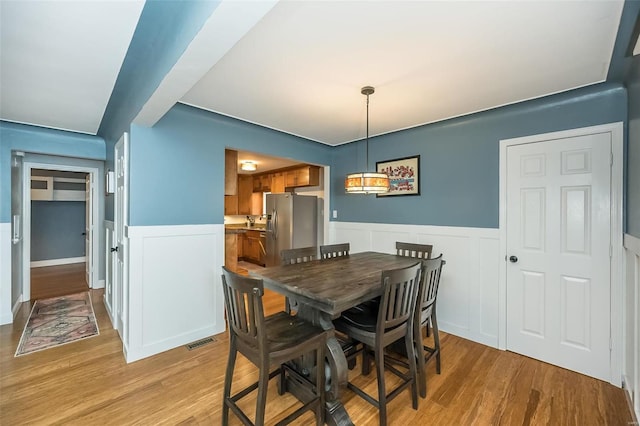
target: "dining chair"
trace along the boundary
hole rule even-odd
[[[418,244],[402,242],[396,242],[396,254],[399,256],[410,257],[420,259],[427,259],[431,257],[432,250],[433,246],[425,244]]]
[[[282,420],[278,424],[288,424],[308,410],[315,411],[316,425],[324,424],[325,403],[324,382],[325,348],[328,332],[297,317],[292,317],[283,311],[265,318],[262,299],[264,291],[263,280],[241,276],[223,267],[222,278],[229,329],[229,355],[224,384],[223,399],[222,424],[226,426],[229,422],[229,408],[245,425],[264,425],[268,381],[279,374],[280,378],[279,394],[283,393],[285,388],[284,383],[287,373],[299,383],[309,388],[309,400],[301,407]],[[238,351],[259,368],[259,380],[231,396],[231,386]],[[315,374],[315,382],[294,370],[286,363],[311,352],[315,352],[317,365],[324,368],[316,368],[308,375],[312,378]],[[256,402],[255,419],[253,423],[237,404],[239,400],[255,390],[258,390]],[[273,365],[279,366],[273,371],[269,372]]]
[[[325,245],[321,245],[320,247],[321,259],[327,259],[344,256],[348,256],[350,249],[350,243],[338,243],[340,244]]]
[[[418,244],[402,242],[396,242],[396,254],[399,256],[415,258],[420,259],[426,259],[431,258],[432,250],[433,246],[425,244]],[[425,333],[428,338],[430,335],[430,323],[425,328]]]
[[[427,389],[426,378],[426,365],[431,358],[435,356],[436,360],[436,369],[437,375],[441,373],[440,345],[439,332],[436,314],[436,304],[442,267],[446,263],[442,258],[442,253],[436,258],[423,260],[422,264],[421,279],[414,319],[414,330],[413,334],[415,338],[418,363],[419,389],[421,398],[426,398]],[[428,328],[430,323],[433,331],[434,346],[430,347],[423,344],[421,328]]]
[[[359,396],[378,408],[380,425],[387,425],[387,403],[396,397],[407,387],[411,388],[412,407],[417,410],[418,403],[416,358],[414,350],[413,334],[414,330],[413,324],[421,271],[421,262],[405,268],[382,271],[381,278],[383,292],[378,310],[358,310],[346,312],[334,322],[335,328],[350,338],[362,343],[362,347],[348,356],[352,358],[359,352],[373,351],[378,385],[378,396],[377,400],[349,381],[346,385]],[[402,372],[385,360],[385,348],[400,339],[404,339],[408,362],[408,372]],[[387,394],[385,382],[385,369],[399,377],[402,381]]]
[[[285,266],[300,263],[308,262],[318,258],[318,249],[314,246],[301,248],[289,249],[281,250],[280,254],[281,260],[281,265]],[[291,300],[287,297],[285,297],[285,312],[290,314],[292,309],[297,309],[297,303]]]

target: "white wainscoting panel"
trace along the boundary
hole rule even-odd
[[[433,245],[433,256],[438,256],[441,252],[446,263],[441,278],[437,308],[440,330],[471,340],[494,347],[498,347],[498,282],[500,261],[499,254],[499,229],[472,228],[366,223],[340,222],[330,222],[330,243],[350,242],[352,253],[367,251],[394,253],[396,241]]]
[[[126,236],[129,240],[129,288],[124,290],[128,295],[128,311],[124,345],[127,363],[146,357],[225,331],[223,296],[221,284],[221,267],[224,261],[224,224],[210,225],[155,226],[127,227]]]
[[[0,223],[0,325],[13,323],[13,317],[11,299],[12,284],[11,281],[12,277],[11,272],[11,223]]]
[[[623,384],[632,402],[636,417],[640,420],[640,239],[627,234],[624,235],[625,258],[624,314],[623,347]]]

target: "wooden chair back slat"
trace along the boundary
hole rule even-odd
[[[348,256],[350,249],[350,243],[341,243],[337,244],[327,245],[320,246],[321,259],[328,259],[337,257]]]
[[[409,257],[425,260],[430,258],[432,253],[432,245],[420,244],[409,243],[401,242],[396,242],[396,254],[400,256]]]

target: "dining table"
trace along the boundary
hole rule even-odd
[[[275,266],[250,271],[250,275],[263,280],[264,286],[297,302],[298,308],[296,315],[329,331],[334,330],[333,321],[344,312],[364,302],[382,295],[381,271],[407,267],[415,264],[417,259],[399,256],[392,254],[368,251],[327,259],[321,259],[296,264]],[[326,350],[328,364],[325,368],[327,380],[325,389],[326,405],[326,423],[330,425],[354,425],[340,400],[341,392],[346,388],[348,369],[347,359],[344,352],[345,342],[339,340],[335,333],[329,333]],[[301,384],[291,380],[287,382],[287,390],[304,402],[310,398],[310,390]],[[314,357],[307,357],[297,368],[304,369],[307,374],[314,375],[315,366],[308,364],[313,362]]]

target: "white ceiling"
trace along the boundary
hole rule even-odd
[[[218,7],[139,115],[137,122],[151,125],[177,101],[331,145],[352,141],[365,137],[365,97],[359,93],[362,86],[371,85],[377,88],[370,105],[370,136],[382,134],[518,102],[605,81],[623,6],[623,1],[289,1],[238,2],[226,0]],[[95,1],[73,2],[11,2],[2,0],[0,119],[89,133],[96,133],[140,13],[142,2]],[[223,23],[234,30],[220,33]]]
[[[0,0],[0,119],[16,122],[92,134],[96,135],[145,1],[12,1]]]

